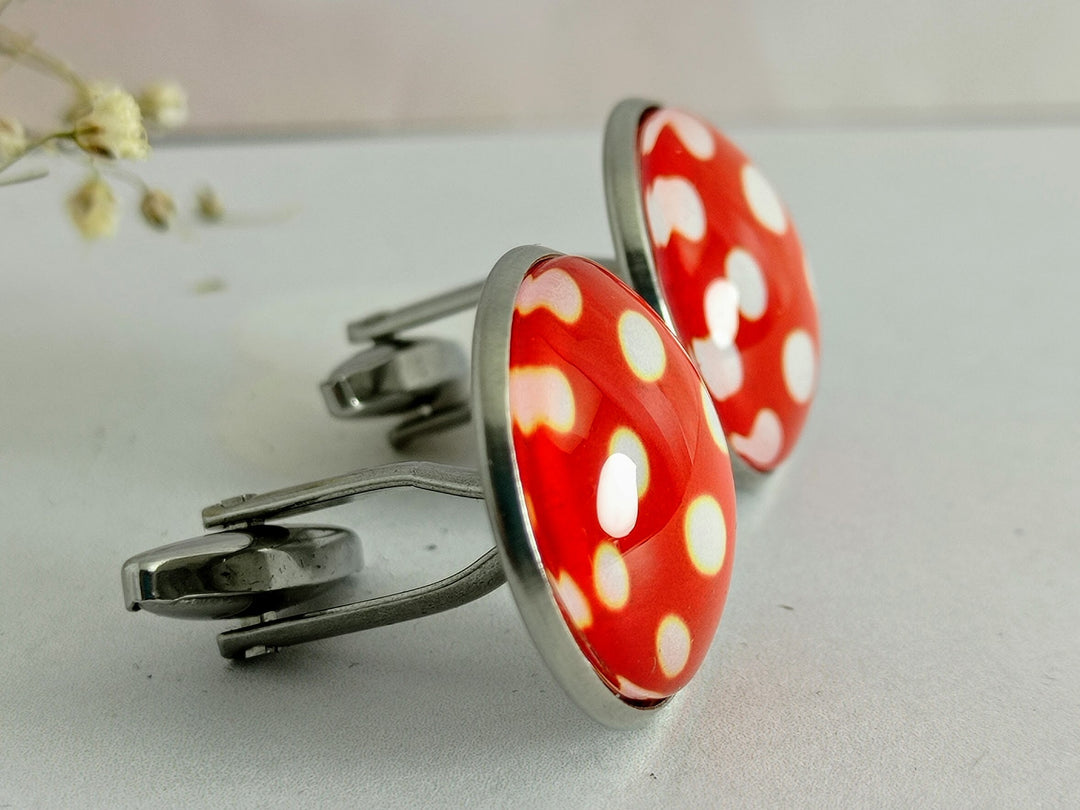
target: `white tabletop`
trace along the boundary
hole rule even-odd
[[[438,617],[291,648],[241,666],[218,657],[213,633],[227,627],[124,612],[118,571],[128,555],[201,532],[199,509],[226,496],[275,488],[395,459],[382,437],[389,423],[338,422],[325,413],[316,383],[349,352],[343,326],[351,318],[483,277],[503,250],[527,242],[600,256],[611,251],[600,177],[598,131],[161,148],[144,175],[180,194],[209,179],[239,213],[297,211],[283,223],[151,233],[129,212],[115,241],[86,247],[64,220],[61,198],[79,177],[64,164],[46,181],[1,190],[0,374],[0,806],[457,806],[1068,806],[1080,796],[1080,350],[1076,327],[1080,285],[1080,128],[735,131],[786,196],[812,257],[822,309],[824,363],[820,394],[798,451],[780,472],[757,481],[741,475],[738,551],[727,611],[704,669],[655,724],[636,732],[608,732],[583,715],[562,693],[531,644],[507,589]],[[400,489],[319,516],[357,529],[365,545],[364,591],[373,595],[419,584],[468,564],[493,542],[481,504]],[[473,433],[462,429],[425,445],[429,458],[468,464]],[[426,331],[468,339],[471,319],[461,314]]]

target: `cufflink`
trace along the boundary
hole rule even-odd
[[[735,539],[735,497],[727,443],[708,388],[685,350],[654,309],[620,280],[592,261],[529,245],[505,253],[482,285],[366,319],[362,328],[379,354],[354,367],[366,382],[349,390],[358,410],[409,414],[413,436],[471,418],[479,457],[476,470],[410,460],[267,493],[227,499],[202,511],[204,527],[221,531],[131,557],[122,568],[127,607],[176,616],[245,618],[247,624],[219,635],[219,651],[228,658],[249,658],[284,646],[408,620],[462,605],[507,582],[529,634],[562,689],[593,719],[618,729],[641,725],[663,708],[700,668],[716,631],[728,592]],[[404,485],[484,501],[496,546],[463,570],[421,588],[329,608],[305,610],[305,603],[348,580],[362,562],[355,533],[333,526],[280,526],[268,523]],[[420,349],[400,332],[473,304],[477,307],[467,396],[448,361],[434,362],[447,348]]]
[[[695,115],[633,98],[619,103],[608,117],[603,144],[604,184],[616,257],[596,260],[634,288],[671,328],[698,366],[716,407],[726,435],[737,455],[758,470],[772,470],[788,456],[799,438],[816,389],[820,360],[820,337],[817,307],[802,246],[789,212],[761,170],[719,131]],[[454,364],[445,363],[447,389],[440,390],[391,431],[390,442],[401,448],[423,433],[430,419],[439,427],[468,420],[468,410],[448,387]],[[328,407],[336,417],[366,416],[377,413],[352,394],[371,385],[366,363],[373,356],[368,352],[334,370],[322,387]],[[355,343],[387,343],[424,313],[426,303],[400,312],[397,321],[377,316],[349,324],[348,338]],[[475,284],[432,299],[441,306],[452,301],[460,310],[475,304],[483,284]]]

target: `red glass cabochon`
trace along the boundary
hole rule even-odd
[[[762,174],[742,152],[707,122],[679,110],[659,107],[643,116],[638,131],[641,191],[659,284],[676,332],[699,367],[713,396],[732,448],[753,466],[765,470],[774,468],[791,452],[803,427],[817,384],[820,340],[817,308],[800,240],[786,208]]]
[[[729,586],[735,539],[735,495],[723,432],[698,373],[670,331],[641,298],[608,272],[587,259],[562,256],[539,261],[529,270],[518,289],[510,336],[509,394],[513,450],[532,533],[557,606],[582,653],[610,689],[633,702],[666,698],[686,684],[702,663],[719,622]]]

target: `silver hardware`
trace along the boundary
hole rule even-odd
[[[380,466],[266,493],[227,498],[202,510],[204,527],[227,529],[141,553],[125,562],[122,572],[125,600],[129,610],[145,610],[162,615],[185,618],[261,617],[255,623],[219,635],[219,648],[223,656],[242,659],[293,644],[408,620],[449,609],[485,595],[506,580],[493,549],[462,571],[427,586],[388,596],[282,618],[272,614],[297,608],[361,569],[360,543],[352,532],[334,527],[265,525],[261,522],[344,504],[370,492],[404,486],[478,500],[485,497],[477,471],[428,462],[412,461]]]
[[[427,586],[341,606],[303,612],[304,605],[282,594],[286,616],[263,611],[254,622],[219,635],[219,651],[228,658],[250,658],[280,647],[416,618],[464,604],[508,582],[526,626],[539,652],[565,691],[593,718],[615,728],[642,726],[668,699],[639,703],[618,696],[589,662],[571,632],[550,585],[534,537],[514,451],[509,400],[509,346],[515,299],[523,278],[536,263],[557,253],[537,245],[512,249],[497,262],[480,293],[472,344],[471,409],[479,456],[478,471],[419,461],[386,465],[262,494],[226,499],[203,510],[203,525],[228,531],[134,557],[125,564],[124,577],[129,609],[149,608],[150,602],[133,599],[149,555],[163,571],[207,544],[225,545],[218,561],[231,564],[238,553],[220,539],[236,532],[257,539],[281,529],[262,522],[324,508],[390,487],[408,486],[485,501],[496,547],[459,572]],[[366,327],[350,331],[396,349],[399,339],[386,334],[461,309],[476,298],[476,286],[457,291],[449,300],[435,299],[365,320]],[[412,437],[435,429],[441,419],[456,423],[467,419],[470,405],[455,409],[433,410],[402,433]],[[203,615],[221,615],[207,608]]]
[[[494,547],[468,567],[446,578],[422,587],[390,595],[283,619],[271,620],[225,632],[218,636],[219,651],[226,658],[248,658],[273,651],[282,647],[388,625],[427,616],[454,608],[485,595],[506,581]]]
[[[384,489],[408,486],[439,493],[477,499],[484,498],[477,471],[453,466],[420,461],[408,461],[359,470],[347,474],[284,488],[260,495],[248,495],[240,499],[230,498],[202,510],[202,518],[205,528],[222,528],[260,523],[267,519],[290,516],[346,503],[364,494]]]
[[[349,324],[347,332],[350,341],[356,343],[370,341],[374,343],[334,369],[320,386],[328,409],[336,417],[347,418],[402,414],[406,418],[390,430],[389,439],[394,448],[402,449],[418,436],[443,430],[468,421],[468,394],[464,384],[468,374],[468,362],[461,348],[451,341],[427,338],[405,340],[397,336],[400,331],[476,306],[483,283],[472,285],[395,310],[379,313]]]
[[[634,289],[673,330],[674,324],[660,288],[644,206],[642,191],[638,142],[640,122],[646,114],[658,107],[657,103],[639,99],[627,99],[617,104],[609,116],[605,128],[603,148],[603,168],[605,195],[610,227],[618,261],[612,270]]]
[[[427,338],[409,341],[393,340],[376,344],[356,354],[334,369],[321,387],[327,407],[333,415],[342,418],[351,418],[399,414],[435,409],[460,402],[468,396],[462,381],[467,377],[468,362],[461,348],[451,341]]]
[[[406,329],[436,320],[476,306],[480,298],[485,282],[481,281],[434,296],[395,310],[381,312],[350,323],[347,328],[348,340],[353,343],[388,340]]]
[[[261,525],[216,533],[164,546],[130,558],[123,566],[122,576],[125,601],[129,610],[144,610],[160,615],[180,618],[215,619],[256,616],[314,598],[362,568],[360,541],[352,531],[332,526],[269,526]]]

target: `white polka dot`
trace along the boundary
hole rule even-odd
[[[549,366],[515,367],[510,370],[509,391],[510,408],[513,420],[525,435],[529,435],[543,423],[557,432],[569,432],[573,427],[575,420],[575,406],[572,388],[565,375],[559,369]]]
[[[691,642],[690,632],[684,621],[679,617],[673,614],[668,614],[661,622],[657,632],[656,641],[657,657],[663,674],[669,678],[679,675],[685,667],[689,657]]]
[[[757,220],[767,229],[779,235],[783,234],[787,229],[787,220],[783,206],[771,184],[757,168],[751,164],[746,164],[742,170],[741,176],[744,195],[751,210]]]
[[[629,309],[618,320],[618,332],[620,344],[624,357],[636,376],[646,382],[654,382],[663,375],[666,365],[666,353],[660,336],[653,324],[643,314]]]
[[[571,325],[580,318],[583,306],[581,293],[577,284],[567,271],[557,267],[546,270],[535,277],[527,276],[521,283],[515,303],[517,311],[524,316],[539,308],[546,308],[561,320]]]
[[[631,700],[659,700],[669,696],[642,687],[621,676],[616,676],[617,689],[620,694]]]
[[[599,546],[594,557],[593,565],[594,585],[600,601],[610,610],[618,610],[625,606],[629,598],[630,585],[628,571],[621,554],[613,544],[606,542]]]
[[[726,454],[728,453],[727,441],[722,428],[713,400],[704,384],[701,388],[702,405],[706,420],[711,434],[716,443],[722,451]]]
[[[551,579],[555,591],[559,602],[575,626],[580,629],[587,629],[592,623],[592,613],[587,598],[573,579],[564,570],[557,579]]]
[[[811,397],[815,386],[816,364],[814,345],[808,333],[801,329],[796,329],[789,334],[785,340],[782,361],[784,382],[793,400],[801,404],[806,403]]]
[[[624,537],[630,533],[636,524],[638,513],[637,473],[636,464],[627,456],[621,453],[614,453],[607,458],[600,472],[596,500],[596,510],[598,521],[602,529],[611,537],[618,538]]]
[[[701,495],[694,500],[688,508],[684,520],[684,533],[687,549],[692,563],[700,573],[711,576],[721,571],[725,557],[727,538],[724,516],[719,503],[709,495]]]
[[[772,464],[780,453],[783,439],[782,428],[777,414],[770,409],[761,409],[756,416],[749,436],[731,434],[731,443],[735,450],[752,464],[758,467],[765,468]]]
[[[674,231],[687,239],[696,242],[704,237],[706,230],[706,218],[704,205],[696,188],[685,177],[657,177],[646,193],[645,205],[650,232],[655,245],[662,247],[667,245]]]
[[[715,142],[708,126],[696,118],[680,111],[664,108],[656,111],[650,115],[642,129],[641,138],[642,154],[647,155],[653,150],[661,132],[666,127],[670,127],[688,152],[701,160],[707,160],[715,154]]]
[[[767,303],[767,289],[763,274],[759,264],[749,252],[741,248],[733,248],[728,254],[725,260],[725,272],[728,279],[734,284],[738,291],[738,304],[740,312],[749,320],[757,320],[765,311]]]
[[[743,367],[740,353],[737,347],[732,345],[725,349],[719,348],[713,341],[694,339],[691,342],[691,349],[698,366],[712,396],[715,400],[722,402],[740,390],[743,383]]]
[[[627,427],[620,427],[613,434],[608,447],[608,455],[620,453],[630,458],[636,466],[636,475],[637,491],[639,499],[643,497],[648,488],[650,479],[650,466],[647,453],[642,442],[636,433]]]
[[[734,342],[739,323],[739,291],[731,281],[723,278],[718,278],[709,283],[705,291],[703,303],[705,318],[710,338],[715,345],[721,349],[729,348]]]

